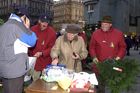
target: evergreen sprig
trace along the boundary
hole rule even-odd
[[[4,20],[0,18],[0,24],[1,26],[4,22]]]
[[[136,78],[140,70],[140,64],[134,59],[126,59],[117,61],[112,59],[107,59],[109,60],[106,60],[102,63],[98,63],[97,66],[99,71],[100,77],[101,75],[100,79],[105,82],[105,85],[108,86],[111,91],[111,93],[119,93],[124,90],[129,90],[136,81]],[[113,67],[116,67],[122,69],[122,71],[118,71],[113,69]]]

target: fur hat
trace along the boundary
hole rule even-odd
[[[68,24],[65,30],[67,31],[65,32],[76,34],[80,32],[82,32],[82,30],[80,26],[76,24]]]
[[[103,16],[102,20],[101,21],[101,22],[108,23],[112,23],[112,17],[110,16]]]

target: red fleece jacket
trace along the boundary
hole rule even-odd
[[[125,56],[126,50],[126,45],[124,40],[123,33],[120,31],[114,28],[111,28],[109,31],[105,32],[100,29],[99,29],[94,32],[93,33],[91,37],[89,48],[89,52],[91,57],[95,57],[96,56],[100,62],[101,62],[109,58],[111,58],[120,57],[121,59]]]
[[[29,48],[29,52],[30,56],[32,56],[37,52],[43,52],[43,56],[42,56],[38,58],[37,59],[35,66],[35,70],[37,71],[41,71],[49,64],[51,64],[52,60],[50,56],[50,53],[51,49],[53,46],[56,40],[56,33],[52,27],[50,26],[46,27],[48,28],[43,31],[40,30],[40,28],[39,24],[37,25],[36,25],[31,28],[33,32],[34,31],[36,34],[38,39],[37,40],[36,46],[34,48],[30,49]]]

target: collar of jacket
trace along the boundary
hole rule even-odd
[[[14,24],[21,28],[23,32],[30,34],[32,34],[31,30],[27,28],[23,25],[24,24],[20,22],[13,19],[9,19],[8,23],[10,24]]]
[[[19,17],[15,14],[11,13],[10,17],[9,18],[9,19],[13,19],[17,21],[22,23],[22,21],[20,17]]]
[[[64,34],[64,40],[65,42],[69,41],[67,38],[67,34],[68,33]],[[78,40],[78,36],[76,35],[72,41],[75,41],[73,40],[77,41]]]

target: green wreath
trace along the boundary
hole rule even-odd
[[[111,92],[112,93],[120,93],[120,92],[125,90],[129,90],[136,81],[135,81],[138,74],[140,70],[140,64],[134,59],[126,59],[117,61],[110,59],[107,60],[102,63],[98,63],[97,65],[100,75],[101,82],[102,81],[104,81],[106,86],[108,86]]]

